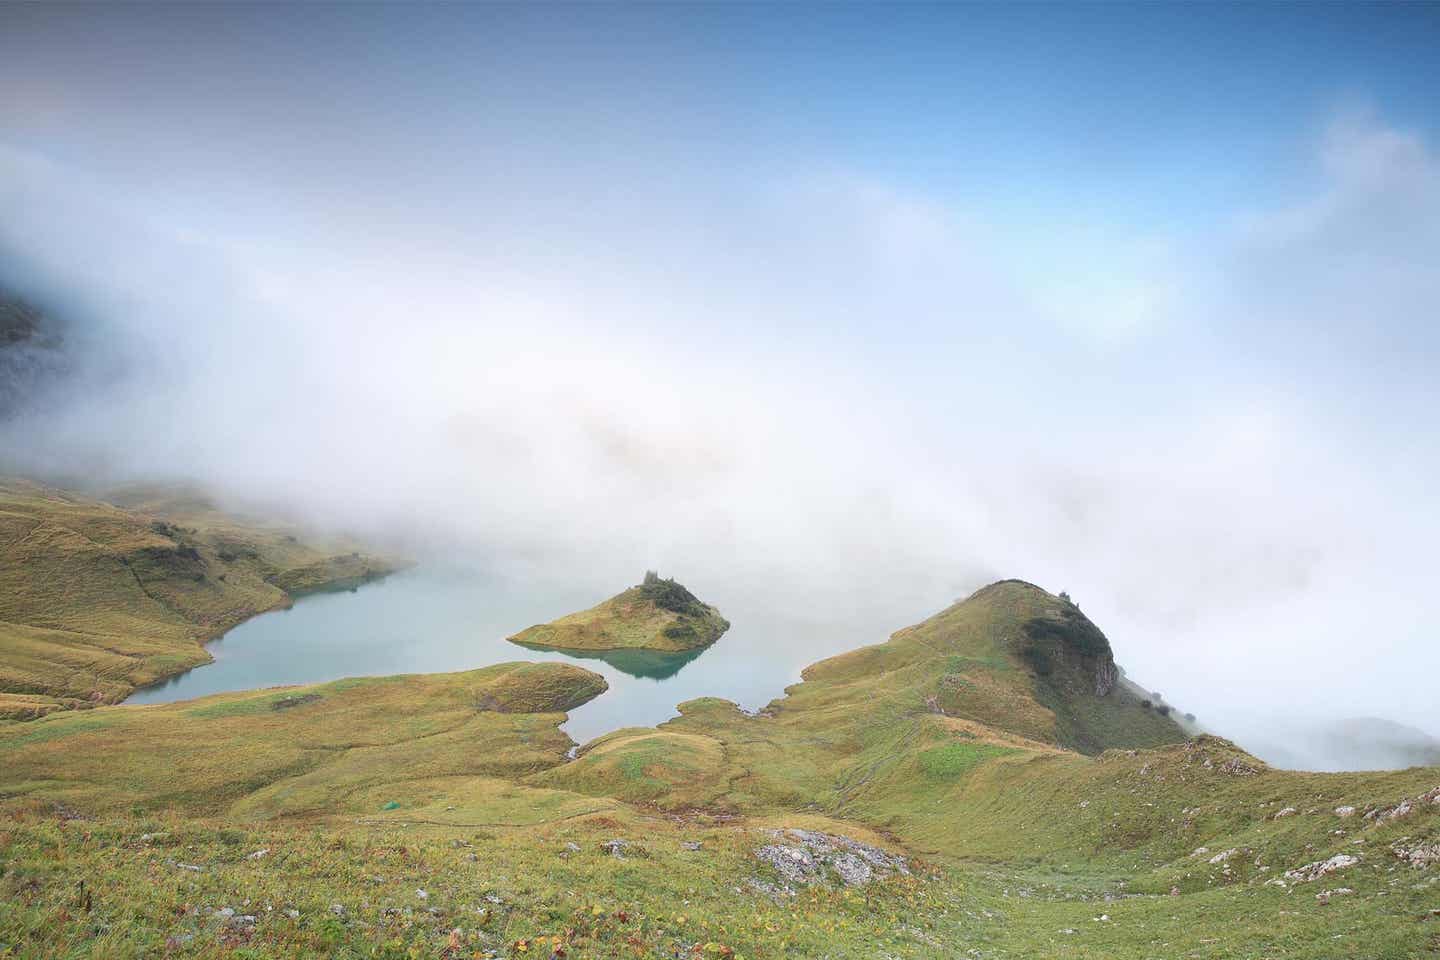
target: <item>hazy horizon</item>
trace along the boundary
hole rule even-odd
[[[1439,7],[933,6],[3,6],[0,11],[0,290],[28,298],[65,324],[66,369],[0,426],[0,469],[85,476],[89,481],[193,480],[236,502],[276,502],[315,522],[610,593],[654,567],[705,590],[745,591],[797,616],[822,608],[906,626],[992,580],[1013,576],[1070,593],[1107,634],[1128,674],[1215,730],[1241,737],[1275,717],[1380,716],[1440,734],[1432,545],[1440,540],[1440,330]]]

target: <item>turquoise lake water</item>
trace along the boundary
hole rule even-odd
[[[696,653],[673,655],[628,651],[580,656],[524,648],[503,639],[525,627],[591,606],[605,597],[461,571],[418,567],[348,591],[316,594],[302,598],[290,609],[263,614],[234,629],[207,647],[217,661],[136,693],[125,703],[171,702],[227,691],[324,681],[342,677],[454,671],[517,660],[573,662],[606,676],[610,690],[572,712],[564,728],[579,743],[621,726],[653,725],[675,716],[675,704],[700,696],[720,696],[753,710],[781,695],[807,665],[828,656],[882,640],[901,623],[864,622],[853,615],[828,622],[783,616],[747,605],[745,597],[703,595],[731,621],[733,627],[711,647]]]

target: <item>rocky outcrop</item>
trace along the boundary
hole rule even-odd
[[[1440,840],[1422,841],[1412,841],[1407,838],[1391,845],[1392,852],[1398,858],[1412,866],[1425,868],[1440,862]]]
[[[1310,882],[1320,878],[1349,868],[1359,863],[1361,858],[1345,854],[1338,854],[1326,860],[1313,862],[1286,872],[1284,877],[1293,882]]]
[[[1372,809],[1365,814],[1363,819],[1376,825],[1406,817],[1417,810],[1422,808],[1440,805],[1440,785],[1414,798],[1408,798],[1391,807]]]
[[[1114,688],[1119,678],[1119,670],[1112,658],[1098,662],[1095,666],[1095,696],[1106,697]]]
[[[864,885],[873,879],[896,873],[909,875],[910,871],[904,858],[893,855],[879,848],[844,837],[804,830],[793,829],[772,832],[773,838],[792,842],[770,844],[757,849],[756,858],[773,868],[787,884],[810,885],[822,882],[832,875],[846,886]]]

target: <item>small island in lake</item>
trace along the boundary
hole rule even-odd
[[[701,602],[685,587],[672,579],[661,579],[655,571],[649,571],[642,582],[590,609],[565,616],[549,623],[533,626],[508,638],[512,642],[528,647],[586,651],[647,650],[662,652],[680,652],[704,649],[716,641],[731,625],[714,607]]]

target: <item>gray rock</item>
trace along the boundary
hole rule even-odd
[[[787,845],[772,844],[762,847],[755,852],[758,859],[774,868],[784,879],[795,883],[812,884],[820,879],[820,871],[814,858],[803,847]]]
[[[844,837],[792,828],[783,834],[774,833],[775,839],[787,839],[799,842],[769,844],[756,851],[757,858],[770,866],[788,882],[808,885],[820,882],[831,872],[846,885],[862,885],[869,882],[877,875],[884,876],[893,871],[909,875],[909,869],[904,859],[873,846]]]
[[[1285,878],[1294,882],[1309,882],[1358,864],[1361,860],[1357,857],[1345,854],[1338,854],[1326,860],[1313,862],[1292,870],[1286,871]]]
[[[1425,868],[1433,864],[1440,863],[1440,841],[1408,843],[1402,840],[1394,843],[1391,847],[1392,852],[1400,859],[1413,866]]]
[[[844,853],[835,857],[831,862],[831,867],[847,886],[863,885],[871,880],[873,875],[873,869],[865,860],[853,853]]]

